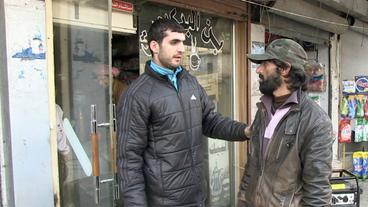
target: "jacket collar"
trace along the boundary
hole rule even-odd
[[[155,72],[154,71],[150,66],[150,64],[151,60],[148,60],[145,65],[145,73],[146,73],[150,76],[159,80],[164,81],[169,81],[166,75],[161,75]],[[181,66],[182,70],[181,72],[177,74],[178,80],[182,79],[188,72],[187,71],[183,66]]]
[[[158,65],[152,60],[151,59],[150,66],[150,67],[152,70],[160,75],[163,75],[167,77],[167,78],[170,82],[175,88],[177,91],[178,89],[178,85],[177,81],[178,79],[178,75],[182,70],[181,66],[178,66],[175,70],[171,70],[167,68]]]
[[[291,109],[292,110],[296,110],[298,111],[303,103],[305,102],[306,97],[306,93],[300,89],[298,89],[292,93],[296,93],[296,99],[297,103],[292,106]],[[258,108],[259,109],[263,108],[264,106],[267,111],[267,109],[268,103],[265,104],[264,101],[267,102],[269,102],[269,104],[272,104],[272,99],[273,98],[265,98],[265,96],[262,96],[261,98],[261,102],[259,102],[256,104]],[[271,101],[268,101],[268,99],[270,99]]]

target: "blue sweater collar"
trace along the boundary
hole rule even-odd
[[[177,74],[181,72],[182,70],[181,66],[177,67],[175,71],[168,69],[158,65],[151,60],[150,65],[150,66],[153,70],[154,71],[159,74],[168,77],[168,78],[173,86],[174,86],[177,91],[178,89],[177,78]]]

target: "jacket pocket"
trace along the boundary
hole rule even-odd
[[[143,167],[145,176],[146,187],[146,191],[149,192],[150,192],[151,195],[161,194],[163,190],[162,180],[161,178],[162,174],[160,168],[160,161],[156,159],[150,159],[146,160],[146,165]]]
[[[280,146],[279,144],[277,152],[275,160],[280,161],[284,160],[294,146],[296,137],[293,135],[286,135],[281,141]]]
[[[273,202],[274,205],[272,206],[287,207],[291,207],[292,205],[292,200],[294,192],[292,191],[288,191],[286,192],[278,193],[274,193],[274,198],[277,200]]]

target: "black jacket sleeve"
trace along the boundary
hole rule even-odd
[[[202,113],[202,120],[203,134],[209,137],[222,139],[230,141],[243,141],[247,139],[244,131],[246,127],[246,124],[239,122],[223,116],[215,111],[215,107],[213,102],[208,96],[203,87],[198,84],[200,88],[201,97]]]
[[[302,173],[303,186],[302,191],[302,200],[303,206],[311,206],[315,207],[320,206],[329,206],[330,201],[332,194],[332,192],[329,180],[331,175],[332,167],[332,145],[333,141],[332,132],[332,125],[326,114],[325,118],[321,117],[315,124],[308,136],[306,137],[301,150],[301,159],[303,168]]]
[[[118,108],[118,126],[117,130],[118,142],[118,169],[121,182],[121,187],[123,199],[126,207],[136,206],[137,207],[148,207],[145,188],[145,181],[143,173],[143,152],[147,145],[147,127],[149,110],[145,103],[142,99],[124,94],[122,101]]]

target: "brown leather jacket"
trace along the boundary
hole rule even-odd
[[[332,192],[329,181],[331,174],[332,150],[333,137],[332,136],[332,124],[327,114],[313,101],[303,92],[299,92],[298,97],[299,103],[292,106],[289,111],[280,122],[276,128],[272,139],[269,144],[264,156],[262,154],[262,145],[263,134],[265,130],[266,110],[262,103],[257,103],[258,109],[255,119],[253,123],[250,154],[240,186],[239,196],[239,200],[248,207],[268,207],[329,206]]]

